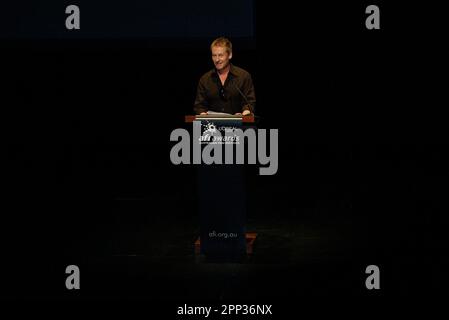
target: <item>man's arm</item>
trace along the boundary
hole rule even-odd
[[[247,101],[243,101],[242,112],[245,115],[249,113],[247,112],[254,113],[256,102],[255,90],[254,87],[251,75],[248,75],[244,80],[242,86],[242,92],[246,98]]]
[[[208,109],[208,103],[206,97],[206,88],[201,78],[200,80],[197,89],[196,98],[194,104],[194,111],[196,114],[207,113]]]

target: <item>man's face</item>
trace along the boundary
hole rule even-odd
[[[212,49],[212,59],[217,70],[220,71],[227,67],[229,64],[230,60],[232,57],[232,53],[228,53],[225,47],[219,46],[213,46]]]

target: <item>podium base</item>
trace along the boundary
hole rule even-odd
[[[253,254],[254,244],[257,237],[257,233],[253,232],[247,232],[246,235],[246,254],[249,255]],[[200,255],[201,252],[200,251],[201,246],[200,237],[198,237],[194,245],[195,255]]]

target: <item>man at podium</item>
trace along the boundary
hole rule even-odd
[[[209,111],[237,115],[249,115],[254,113],[256,100],[252,78],[249,72],[243,69],[233,65],[230,61],[232,58],[232,43],[227,38],[221,37],[214,40],[211,45],[212,60],[215,68],[207,72],[200,78],[197,90],[196,98],[194,104],[194,110],[196,114],[206,115]]]
[[[198,196],[200,216],[200,250],[207,258],[228,261],[239,261],[246,256],[246,189],[244,169],[244,165],[220,164],[202,165],[198,167]],[[256,99],[251,75],[243,69],[235,66],[230,63],[232,56],[232,44],[228,39],[221,37],[212,42],[211,46],[212,60],[215,67],[200,78],[194,105],[194,110],[197,115],[213,115],[227,114],[241,116],[246,116],[254,113]],[[234,128],[241,127],[242,123],[224,119],[218,120],[210,120],[206,118],[201,120],[202,124],[212,121],[217,128],[230,126]],[[200,147],[206,147],[203,143]]]

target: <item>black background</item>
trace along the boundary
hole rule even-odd
[[[255,167],[248,168],[249,218],[253,221],[264,221],[265,225],[280,223],[310,227],[320,242],[307,248],[320,257],[318,264],[304,259],[299,265],[292,264],[282,278],[286,283],[300,273],[304,282],[293,282],[297,295],[382,295],[386,296],[447,293],[448,160],[445,92],[447,88],[444,71],[443,30],[437,17],[438,7],[430,4],[378,3],[381,11],[381,30],[366,30],[365,23],[367,3],[300,3],[295,6],[276,6],[254,2],[253,33],[242,37],[234,29],[223,34],[231,38],[235,47],[233,62],[251,72],[255,83],[261,128],[279,128],[279,172],[274,176],[258,176]],[[83,24],[84,9],[81,4],[81,35],[66,31],[63,23],[40,27],[32,26],[46,21],[35,17],[31,26],[22,22],[18,33],[3,27],[1,46],[3,66],[2,106],[4,161],[2,228],[2,275],[8,275],[1,288],[2,298],[84,298],[144,296],[151,299],[171,296],[147,290],[141,277],[144,264],[151,274],[161,271],[139,260],[132,262],[126,271],[115,273],[112,264],[104,263],[117,249],[117,226],[126,225],[129,230],[146,231],[163,239],[174,239],[162,229],[181,230],[186,222],[195,225],[198,199],[194,188],[195,168],[171,165],[169,133],[175,128],[184,127],[184,115],[191,114],[197,81],[203,72],[211,68],[209,45],[216,35],[173,37],[141,33],[134,37],[118,27],[111,36],[100,28],[89,35],[88,24]],[[64,288],[65,266],[75,264],[81,267],[85,289],[77,293],[69,292]],[[373,293],[364,288],[365,267],[370,264],[381,266],[382,290]],[[269,292],[278,271],[261,272],[259,282],[269,283],[263,289]],[[273,244],[273,260],[284,267],[285,254]],[[7,14],[5,25],[21,15],[16,4]],[[260,296],[275,299],[296,296],[285,292],[273,292]],[[139,251],[139,243],[128,243],[127,251]],[[322,228],[336,230],[333,238],[321,233]],[[324,248],[335,246],[339,260]],[[157,255],[140,249],[144,258]],[[242,19],[237,22],[249,30],[248,21]],[[176,297],[181,301],[188,298],[179,291]],[[207,28],[191,22],[193,30]],[[193,228],[190,240],[192,245],[196,233]]]
[[[79,0],[75,2],[64,0],[52,0],[41,2],[23,0],[11,3],[7,3],[2,11],[2,22],[4,26],[0,34],[4,37],[27,39],[82,39],[105,38],[109,39],[162,38],[170,38],[213,37],[217,34],[224,33],[234,37],[254,37],[254,8],[252,0],[239,1],[235,0],[227,1],[225,6],[218,3],[202,0],[197,0],[193,3],[176,0],[158,0],[146,1],[142,0],[116,1],[99,0],[93,1]],[[82,9],[83,25],[77,32],[67,32],[65,25],[66,18],[70,14],[65,14],[66,6],[75,5]]]

